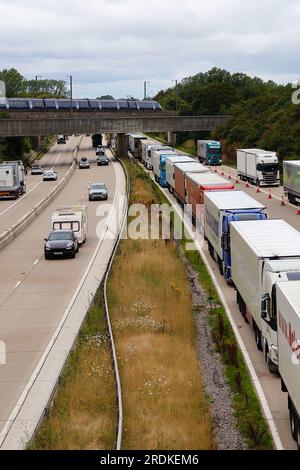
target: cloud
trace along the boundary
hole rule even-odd
[[[0,68],[16,67],[28,78],[36,75],[65,79],[67,74],[74,74],[74,95],[92,97],[102,94],[110,93],[117,97],[129,95],[142,97],[144,80],[150,80],[149,91],[153,93],[162,88],[170,86],[173,78],[180,79],[215,66],[283,81],[293,80],[300,77],[300,67],[297,60],[296,41],[300,32],[300,6],[296,0],[287,0],[283,3],[278,0],[253,0],[247,3],[243,0],[79,0],[64,0],[47,2],[39,0],[0,0]]]

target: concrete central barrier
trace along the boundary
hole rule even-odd
[[[56,197],[59,193],[66,185],[70,179],[76,167],[76,161],[78,149],[82,139],[74,151],[73,156],[73,161],[70,167],[65,175],[54,189],[29,211],[15,224],[11,227],[0,234],[0,251],[9,244],[13,240],[34,221],[37,217]]]

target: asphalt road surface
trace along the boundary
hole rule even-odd
[[[84,137],[77,157],[87,156],[92,163],[89,170],[76,169],[70,180],[54,201],[38,216],[36,220],[13,241],[0,252],[0,339],[6,343],[7,351],[7,365],[0,365],[0,430],[2,429],[38,362],[63,315],[96,249],[101,233],[96,234],[96,229],[99,219],[95,210],[104,202],[88,202],[88,186],[93,181],[105,182],[109,192],[108,202],[113,202],[116,189],[116,175],[112,164],[106,167],[97,167],[95,163],[95,152],[91,145],[91,137]],[[44,260],[43,251],[43,239],[49,234],[51,214],[57,207],[73,203],[87,204],[88,209],[88,235],[86,243],[81,247],[75,259]],[[53,152],[53,159],[57,153]]]

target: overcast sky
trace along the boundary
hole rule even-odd
[[[142,99],[144,79],[151,82],[148,86],[149,94],[153,95],[160,89],[170,87],[173,78],[180,80],[185,77],[217,66],[233,72],[238,71],[282,82],[300,80],[300,65],[298,47],[300,35],[300,0],[78,0],[0,0],[0,69],[14,67],[28,78],[38,75],[47,78],[65,79],[68,74],[73,75],[75,97],[94,97],[105,94],[111,94],[115,97],[135,96]]]

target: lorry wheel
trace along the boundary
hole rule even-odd
[[[270,372],[275,375],[278,375],[278,368],[276,364],[268,357],[268,367]]]
[[[292,405],[289,410],[290,426],[292,436],[295,441],[297,437],[297,434],[299,434],[299,426],[297,426],[296,417]]]
[[[300,422],[298,422],[297,427],[296,435],[297,449],[300,450]]]
[[[296,201],[295,196],[289,193],[288,194],[288,199],[289,203],[295,205],[296,203]]]
[[[219,256],[218,257],[218,261],[219,271],[222,277],[224,275],[223,264],[223,263]]]
[[[254,325],[255,342],[256,342],[257,349],[261,351],[263,348],[262,349],[261,333],[256,325]]]
[[[214,251],[213,247],[209,241],[208,245],[209,253],[212,259],[214,259]]]

